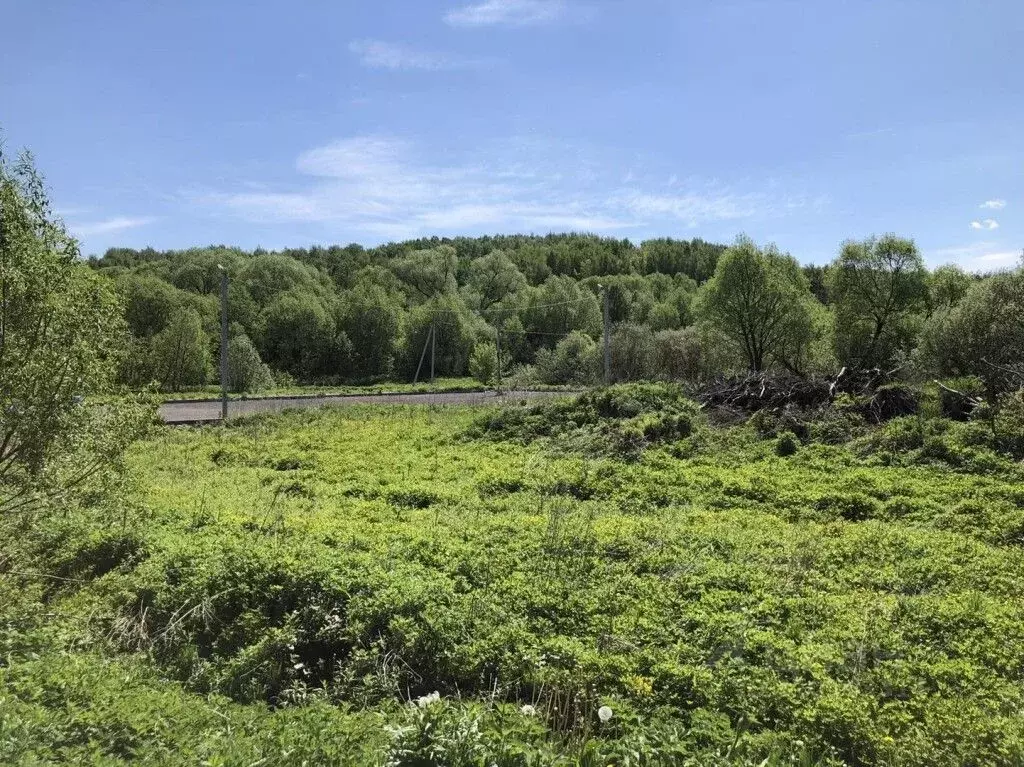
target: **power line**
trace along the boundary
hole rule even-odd
[[[564,301],[537,305],[528,304],[523,308],[528,310],[533,309],[551,308],[554,307],[579,303],[593,300],[592,296]],[[451,314],[456,315],[460,313],[457,309],[427,309],[426,312],[433,314]],[[475,310],[466,308],[468,312],[483,318],[486,313],[500,311],[495,309]]]

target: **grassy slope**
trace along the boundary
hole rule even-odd
[[[538,765],[558,751],[605,762],[633,748],[702,755],[705,763],[755,763],[774,754],[857,764],[1013,764],[1023,762],[1024,626],[1020,469],[1006,461],[985,477],[934,466],[902,467],[836,447],[814,446],[782,459],[749,429],[711,430],[647,453],[639,463],[552,456],[539,447],[461,438],[478,413],[467,409],[355,408],[253,419],[230,429],[164,430],[135,450],[141,509],[124,528],[112,521],[87,537],[56,521],[47,527],[48,563],[65,577],[89,579],[84,587],[49,585],[46,609],[64,617],[31,629],[32,619],[0,623],[10,660],[0,677],[0,762],[60,760],[90,754],[133,762],[249,763],[265,756],[275,763],[379,763],[384,744],[480,743],[491,759],[512,740],[537,755]],[[7,575],[8,615],[32,613],[35,596]],[[394,702],[439,690],[443,703],[420,711]],[[145,654],[112,657],[107,640],[82,641],[96,635]],[[259,701],[315,703],[270,714]],[[605,703],[617,716],[600,726],[594,712]],[[336,709],[320,702],[346,700],[364,713]],[[516,713],[523,702],[537,706],[538,721]],[[383,722],[408,727],[404,734],[385,733]],[[483,699],[509,701],[510,707],[470,704]],[[112,571],[92,581],[97,561]],[[476,716],[482,734],[463,732]]]

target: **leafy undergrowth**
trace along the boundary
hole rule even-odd
[[[682,388],[676,384],[648,383],[615,386],[586,392],[575,397],[546,401],[527,407],[511,407],[481,416],[467,432],[470,437],[512,441],[523,444],[545,439],[548,446],[592,456],[609,455],[635,459],[650,444],[670,442],[690,436],[698,408],[685,397]]]
[[[577,765],[780,764],[921,765],[1024,763],[1024,556],[1024,477],[1004,439],[988,440],[982,425],[899,419],[841,444],[820,444],[748,425],[712,428],[673,390],[628,387],[514,412],[472,409],[352,408],[256,417],[226,428],[164,430],[135,449],[139,509],[107,519],[55,516],[16,540],[0,567],[0,763],[136,764]],[[645,434],[625,450],[595,453],[593,435]],[[688,425],[658,433],[638,426],[667,417]],[[65,580],[40,580],[20,574],[41,569]]]

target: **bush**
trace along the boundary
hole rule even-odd
[[[676,384],[619,384],[585,393],[570,399],[543,402],[524,408],[507,408],[478,420],[469,431],[469,435],[527,443],[539,438],[555,438],[562,446],[592,454],[613,453],[633,458],[645,447],[651,444],[671,441],[689,436],[698,410]]]
[[[573,331],[558,342],[553,350],[541,349],[537,354],[535,370],[537,376],[542,383],[553,385],[564,384],[591,384],[598,380],[601,363],[600,352],[594,340],[581,331]]]
[[[155,335],[151,341],[152,369],[163,390],[171,392],[180,391],[206,384],[212,368],[212,358],[210,352],[210,340],[203,329],[201,317],[192,308],[180,312],[163,330]]]
[[[630,381],[649,380],[657,377],[655,338],[650,328],[632,324],[623,324],[616,328],[610,340],[611,371],[614,381]]]
[[[495,344],[488,342],[475,344],[469,360],[469,372],[471,376],[484,385],[490,385],[496,381],[497,367],[497,350]]]
[[[242,334],[231,339],[228,344],[228,378],[231,391],[236,392],[256,392],[269,388],[273,385],[273,376],[268,366],[263,363],[253,343],[246,335]]]
[[[795,435],[791,432],[786,431],[780,434],[777,438],[775,444],[775,454],[781,457],[787,457],[795,454],[799,448],[799,443]]]

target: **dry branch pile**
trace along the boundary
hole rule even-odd
[[[851,370],[844,367],[835,377],[828,378],[816,376],[802,377],[788,374],[758,373],[719,379],[707,384],[696,396],[703,408],[751,414],[762,411],[780,412],[793,410],[814,411],[830,405],[841,395],[847,395],[856,403],[854,407],[867,419],[876,422],[916,412],[918,404],[916,395],[907,387],[893,382],[893,375],[898,371],[885,371],[878,369]]]

